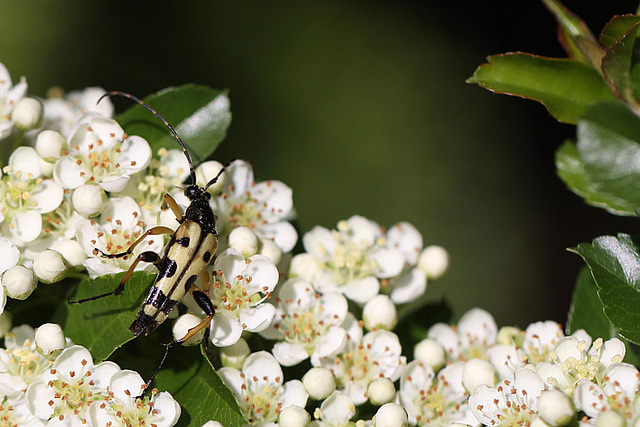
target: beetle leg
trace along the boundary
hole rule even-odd
[[[163,202],[161,206],[161,210],[165,210],[169,207],[176,217],[177,221],[181,224],[183,221],[182,214],[178,205],[174,198],[169,194],[165,193],[163,198]]]
[[[98,248],[94,248],[94,255],[100,253],[102,258],[121,258],[132,254],[135,247],[144,240],[147,236],[152,235],[169,234],[173,234],[174,230],[164,226],[157,226],[149,229],[144,232],[136,241],[132,243],[126,251],[120,253],[112,254],[108,254]]]
[[[136,266],[140,262],[152,263],[157,266],[161,259],[160,255],[152,251],[147,251],[138,255],[122,278],[118,286],[113,291],[106,293],[78,300],[69,301],[69,304],[78,304],[99,299],[111,295],[118,295],[122,293],[124,289],[125,283],[132,275]]]
[[[215,314],[215,310],[211,301],[207,295],[199,289],[195,288],[191,288],[190,292],[198,305],[205,313],[208,316],[199,323],[199,324],[188,330],[187,334],[183,338],[161,345],[165,346],[165,352],[157,368],[143,387],[143,394],[137,398],[142,398],[144,394],[159,372],[165,361],[171,349],[180,345],[192,337],[204,328],[209,326]],[[209,335],[205,332],[207,336]]]

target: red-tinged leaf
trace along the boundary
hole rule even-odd
[[[476,83],[485,88],[494,92],[518,96],[541,102],[558,121],[575,124],[588,107],[603,102],[614,101],[615,97],[597,72],[589,66],[574,60],[549,58],[525,53],[510,53],[488,57],[488,63],[481,65],[467,82]]]
[[[640,15],[628,14],[626,15],[622,15],[614,16],[604,27],[599,37],[600,43],[606,48],[610,47],[613,44],[618,41],[634,26],[640,22]]]
[[[636,114],[640,114],[640,104],[634,92],[634,87],[632,75],[636,60],[634,57],[634,49],[640,24],[636,23],[622,37],[607,48],[602,61],[602,69],[605,80],[615,95],[629,106]]]

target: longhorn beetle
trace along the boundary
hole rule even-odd
[[[181,147],[189,165],[191,182],[184,190],[184,194],[190,202],[183,216],[176,202],[170,194],[164,194],[162,209],[171,208],[180,226],[174,231],[166,226],[156,226],[147,230],[123,252],[109,255],[96,247],[93,252],[105,258],[122,258],[133,254],[134,248],[150,235],[172,234],[162,256],[152,251],[148,251],[140,253],[123,276],[118,286],[111,292],[69,302],[73,304],[91,301],[113,295],[119,295],[123,292],[125,284],[139,262],[153,263],[157,267],[158,271],[155,281],[129,329],[136,337],[148,334],[157,328],[188,292],[207,316],[203,321],[189,330],[183,338],[164,345],[165,351],[160,363],[144,387],[145,391],[154,379],[164,363],[170,349],[183,343],[210,324],[215,312],[213,304],[207,295],[212,282],[206,268],[213,260],[218,244],[214,212],[209,202],[212,195],[206,190],[217,182],[224,168],[203,187],[197,186],[195,170],[190,156],[183,142],[175,130],[162,116],[146,103],[131,94],[118,91],[112,91],[104,94],[99,101],[108,96],[122,96],[139,104],[151,112],[164,123]],[[202,290],[194,285],[198,277],[202,280]]]

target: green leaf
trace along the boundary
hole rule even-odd
[[[620,40],[630,29],[640,22],[640,16],[638,15],[626,14],[628,15],[615,16],[605,25],[599,37],[599,41],[605,48],[609,47]]]
[[[153,281],[155,276],[142,272],[135,272],[125,285],[125,289],[121,295],[107,297],[79,304],[64,304],[60,306],[54,315],[54,319],[61,324],[67,337],[89,349],[94,358],[94,362],[98,363],[105,360],[118,348],[135,337],[128,329],[134,319]],[[124,273],[114,275],[82,280],[76,289],[70,296],[70,300],[82,299],[113,291],[117,286]]]
[[[547,9],[554,15],[559,25],[559,31],[561,40],[565,49],[569,56],[579,61],[589,65],[594,69],[599,70],[603,53],[603,48],[597,41],[584,21],[579,17],[567,9],[564,5],[557,1],[553,0],[542,0]]]
[[[169,88],[148,96],[142,99],[166,119],[176,130],[178,134],[185,143],[195,162],[203,161],[210,156],[225,137],[231,121],[230,102],[226,91],[222,91],[203,86],[190,84],[177,87]],[[180,148],[169,131],[162,122],[141,106],[137,104],[115,118],[129,135],[140,135],[147,140],[151,146],[154,153],[161,147],[169,149]]]
[[[571,250],[583,258],[591,271],[598,290],[598,296],[604,308],[604,314],[611,324],[623,337],[636,344],[640,343],[640,252],[637,241],[627,234],[620,234],[616,237],[612,236],[602,236],[595,239],[591,244],[585,243],[579,245]]]
[[[555,162],[558,175],[567,186],[571,190],[579,196],[583,198],[585,202],[591,205],[605,209],[610,212],[617,215],[634,215],[636,206],[617,196],[600,190],[596,184],[592,181],[592,177],[586,172],[581,158],[575,145],[572,141],[567,141],[556,151]]]
[[[494,92],[525,97],[542,103],[558,121],[575,124],[582,115],[589,107],[602,102],[615,101],[615,97],[597,72],[592,68],[575,60],[547,58],[523,53],[512,53],[487,57],[488,63],[481,65],[467,82],[476,83],[485,88]]]
[[[573,333],[579,329],[583,329],[593,337],[601,337],[605,340],[614,337],[618,335],[617,331],[611,324],[604,314],[603,306],[597,294],[597,287],[589,269],[585,267],[580,272],[573,292],[567,325],[568,333]]]
[[[634,70],[638,63],[638,54],[636,51],[636,42],[638,30],[640,24],[636,23],[618,40],[613,43],[606,49],[602,62],[602,71],[605,80],[615,95],[629,106],[636,113],[640,114],[640,106],[634,90],[634,82],[632,76],[636,74],[638,70]]]
[[[560,151],[558,166],[560,175],[574,191],[584,197],[589,203],[607,208],[610,212],[626,215],[633,215],[640,206],[640,193],[635,189],[640,179],[640,138],[640,119],[621,104],[602,104],[590,109],[578,123],[578,140],[575,151],[565,144]]]
[[[184,364],[183,368],[178,370],[163,369],[158,375],[155,382],[157,389],[169,391],[180,404],[183,411],[178,426],[201,427],[206,421],[216,420],[226,427],[242,426],[247,424],[240,411],[235,397],[222,381],[204,354],[200,355],[196,361],[189,359],[190,364]]]

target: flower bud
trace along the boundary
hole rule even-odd
[[[24,300],[30,296],[32,292],[36,289],[37,281],[32,271],[29,269],[21,265],[16,265],[7,270],[2,276],[2,285],[5,289],[8,296],[15,299]]]
[[[303,427],[307,425],[310,421],[310,414],[303,408],[294,404],[283,409],[279,416],[278,423],[278,427]]]
[[[418,261],[418,267],[423,270],[429,279],[437,279],[443,276],[446,271],[447,271],[449,262],[449,256],[447,250],[439,246],[433,245],[424,249],[420,255]]]
[[[394,403],[387,403],[379,408],[372,420],[374,427],[405,427],[409,425],[407,413],[403,407]]]
[[[38,134],[35,149],[42,158],[48,161],[54,161],[62,156],[62,148],[66,143],[66,139],[59,132],[51,130],[44,130]]]
[[[538,412],[540,416],[545,422],[551,426],[563,426],[572,421],[575,416],[576,412],[571,400],[565,393],[557,390],[547,390],[538,398]]]
[[[45,250],[36,256],[33,262],[33,269],[35,274],[39,280],[45,283],[54,283],[61,280],[65,277],[68,267],[66,262],[60,253],[54,250]]]
[[[371,381],[367,389],[367,394],[372,404],[379,406],[393,401],[396,394],[396,390],[394,385],[392,381],[386,377],[384,378],[377,378]]]
[[[246,258],[256,254],[258,251],[259,241],[257,235],[252,230],[247,227],[237,227],[231,231],[228,238],[229,246],[230,247],[236,250]]]
[[[72,202],[74,207],[77,212],[86,217],[89,217],[97,215],[103,210],[108,198],[104,190],[100,186],[89,184],[85,184],[75,189],[72,196]]]
[[[397,322],[397,312],[394,304],[387,295],[383,295],[381,294],[374,297],[366,303],[363,309],[363,319],[366,328],[370,330],[382,329],[391,331]]]
[[[37,351],[45,357],[54,356],[61,352],[66,346],[66,339],[61,327],[57,324],[51,323],[46,323],[37,328],[35,332],[35,343]]]
[[[627,424],[623,416],[614,410],[607,410],[607,411],[600,413],[597,417],[595,425],[597,427],[626,427]],[[634,427],[638,425],[637,420],[634,424]]]
[[[81,244],[75,240],[66,239],[57,243],[52,249],[53,249],[61,254],[70,266],[75,267],[79,267],[87,257],[83,249]]]
[[[8,331],[10,331],[12,327],[12,318],[10,312],[6,311],[5,311],[0,314],[0,338],[4,337]]]
[[[220,422],[212,420],[210,420],[203,424],[202,427],[224,427]]]
[[[173,324],[172,330],[175,340],[180,340],[184,338],[190,330],[198,325],[202,322],[201,318],[195,315],[187,313],[178,317]],[[204,327],[181,345],[187,346],[196,345],[202,341],[204,334]]]
[[[504,326],[499,329],[497,339],[497,344],[510,345],[516,345],[518,346],[522,344],[524,338],[524,334],[522,330],[516,327],[510,326]]]
[[[259,253],[266,256],[271,260],[274,265],[278,265],[282,257],[282,250],[276,245],[272,239],[260,239],[260,246]]]
[[[530,427],[550,427],[542,418],[538,416],[531,421]]]
[[[310,397],[316,400],[321,400],[327,397],[335,390],[336,386],[335,378],[332,372],[325,368],[313,367],[303,376],[302,381],[305,388]]]
[[[245,359],[251,352],[248,343],[241,337],[238,342],[230,346],[224,347],[220,347],[219,351],[221,362],[224,367],[229,367],[241,370]]]
[[[496,382],[496,372],[492,365],[488,361],[476,358],[473,358],[466,362],[463,369],[462,380],[465,389],[471,394],[473,394],[477,387],[481,385],[485,385],[492,388]]]
[[[25,130],[35,129],[41,125],[43,116],[43,104],[39,99],[26,97],[19,101],[11,114],[11,119],[18,128]]]
[[[446,363],[446,354],[444,348],[435,340],[428,338],[419,342],[414,349],[414,358],[430,366],[436,371],[440,369]]]
[[[208,161],[199,165],[196,169],[196,181],[199,185],[204,186],[208,184],[219,172],[223,168],[222,164],[216,161]],[[211,193],[217,193],[225,186],[227,173],[223,172],[219,177],[216,183],[210,186],[208,189]]]

